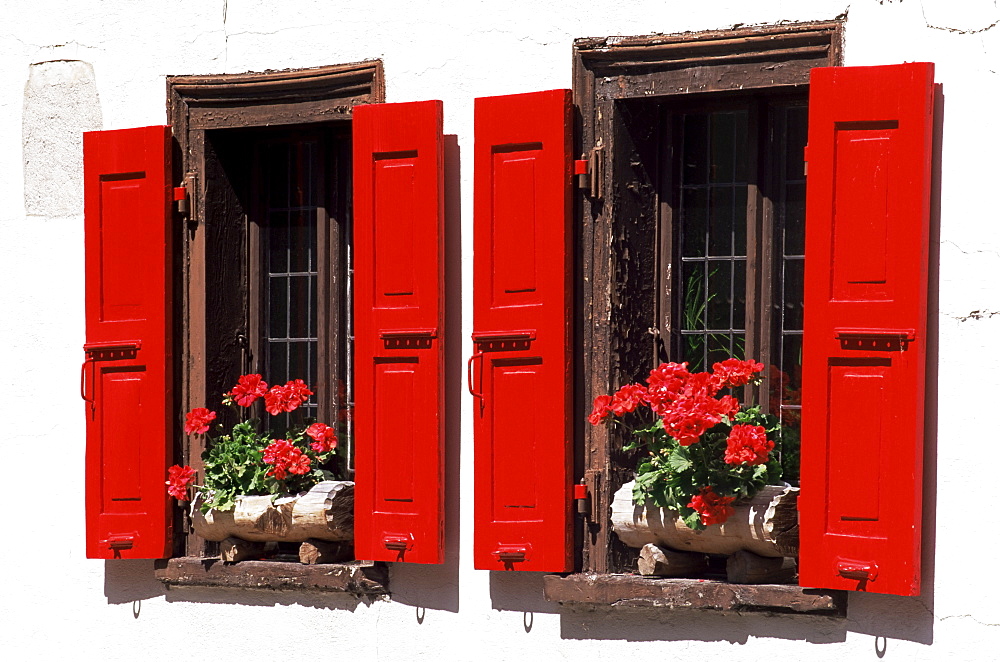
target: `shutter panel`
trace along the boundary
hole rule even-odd
[[[358,106],[353,112],[354,215],[355,437],[355,550],[357,558],[439,564],[443,561],[444,485],[444,419],[443,132],[443,107],[440,101]]]
[[[475,99],[474,261],[474,350],[469,366],[469,386],[474,395],[475,439],[475,525],[474,560],[476,569],[566,571],[573,569],[573,523],[570,516],[572,469],[572,293],[571,98],[569,90]]]
[[[810,586],[909,595],[920,593],[921,494],[927,330],[928,247],[933,117],[933,64],[913,63],[893,66],[813,69],[810,88],[808,166],[801,494],[800,584]]]
[[[171,508],[165,486],[167,466],[171,457],[173,424],[171,336],[170,127],[158,126],[123,130],[84,133],[86,321],[85,359],[81,377],[81,391],[86,403],[86,553],[88,558],[161,558],[169,556],[172,547]]]

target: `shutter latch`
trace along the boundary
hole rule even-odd
[[[877,564],[873,562],[869,562],[846,560],[838,560],[837,567],[837,571],[840,576],[848,579],[852,579],[864,582],[873,581],[877,578],[879,569]]]
[[[109,548],[117,552],[124,550],[128,550],[133,548],[134,541],[137,536],[135,532],[130,533],[116,534],[109,535],[107,539],[99,541],[102,544],[108,544]]]
[[[585,157],[574,162],[574,173],[577,178],[577,187],[592,199],[601,199],[602,195],[601,185],[603,178],[603,148],[599,146],[591,149]]]

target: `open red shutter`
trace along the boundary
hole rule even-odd
[[[164,558],[171,552],[171,511],[165,486],[167,466],[171,455],[172,426],[170,179],[170,127],[157,126],[122,130],[84,133],[86,301],[86,344],[80,391],[86,401],[87,437],[86,466],[86,554],[88,558]]]
[[[360,559],[436,563],[443,562],[444,481],[443,388],[444,327],[443,270],[443,110],[441,101],[357,106],[353,112],[354,213],[355,437],[355,554]]]
[[[476,569],[558,571],[572,570],[573,524],[570,516],[572,469],[572,296],[571,97],[569,89],[475,99],[474,262],[474,354],[469,363],[469,386],[474,395],[475,441],[475,528],[474,561]]]
[[[802,585],[908,595],[920,593],[921,492],[927,326],[928,247],[933,117],[933,64],[913,63],[893,66],[813,69],[811,80],[809,110],[806,270],[800,520],[801,524],[800,581]]]

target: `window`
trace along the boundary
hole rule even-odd
[[[919,593],[919,516],[901,527],[882,515],[857,485],[900,485],[911,512],[919,513],[922,433],[924,349],[906,339],[926,336],[926,283],[909,270],[926,264],[933,106],[932,65],[926,63],[838,69],[838,23],[794,25],[686,35],[577,41],[574,88],[580,108],[580,150],[589,164],[580,235],[583,385],[578,407],[583,412],[594,397],[638,378],[661,360],[686,360],[708,366],[718,356],[741,353],[772,365],[767,384],[748,395],[795,425],[804,410],[802,473],[804,490],[799,503],[801,533],[800,576],[803,585],[913,595]],[[617,542],[605,519],[612,493],[631,478],[632,462],[608,428],[583,428],[583,478],[595,503],[584,531],[582,568],[599,575],[546,579],[547,596],[562,602],[686,605],[689,599],[665,585],[600,574],[630,570],[636,553]],[[804,162],[811,165],[807,232],[803,229]],[[752,608],[761,606],[731,592],[713,599]],[[891,412],[896,405],[909,413],[902,419]],[[802,155],[808,117],[809,145]],[[800,378],[805,398],[795,393]]]
[[[839,25],[826,23],[660,37],[577,40],[574,87],[581,112],[581,148],[593,149],[594,183],[583,201],[582,264],[584,318],[595,320],[583,329],[583,346],[607,349],[581,355],[586,384],[580,405],[646,374],[656,361],[683,360],[707,366],[729,352],[756,358],[793,376],[801,334],[803,188],[802,167],[809,71],[838,63]],[[619,451],[621,440],[610,438],[607,428],[586,426],[582,434],[588,463],[583,473],[593,495],[595,513],[607,512],[612,494],[631,477],[633,463]],[[613,573],[632,567],[635,551],[623,547],[602,522],[593,522],[584,538],[583,569]],[[797,401],[771,403],[768,379],[758,392],[744,396],[783,411],[793,419]]]
[[[168,583],[264,585],[281,575],[280,585],[345,590],[358,593],[384,592],[385,568],[370,565],[314,572],[297,565],[282,570],[247,568],[254,580],[199,562],[212,548],[193,534],[172,536],[170,522],[186,533],[185,514],[161,497],[166,466],[173,460],[199,467],[203,438],[182,436],[176,423],[183,412],[213,401],[241,374],[259,370],[272,382],[305,377],[317,393],[310,413],[331,421],[345,414],[356,468],[355,550],[364,559],[438,563],[443,557],[443,357],[444,329],[442,104],[438,101],[384,104],[379,61],[307,70],[230,76],[171,77],[168,81],[170,126],[89,133],[86,152],[88,360],[83,369],[83,395],[91,404],[88,426],[88,554],[96,558],[160,558],[174,554],[159,576]],[[126,412],[140,412],[142,439],[135,439],[117,420]],[[183,216],[171,214],[170,193],[189,204]],[[365,394],[351,410],[354,388]],[[396,417],[409,421],[399,435]]]
[[[351,319],[349,301],[351,218],[351,119],[353,106],[382,100],[381,63],[373,62],[275,74],[173,77],[168,80],[170,118],[182,157],[175,160],[175,180],[187,182],[192,202],[187,231],[177,244],[184,252],[181,279],[185,287],[176,315],[182,330],[179,411],[214,400],[246,372],[261,372],[270,383],[304,378],[314,389],[307,414],[333,422],[351,407]],[[202,452],[200,437],[185,437],[182,453],[196,469]],[[201,556],[204,542],[188,537],[183,555]]]

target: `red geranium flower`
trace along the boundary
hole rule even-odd
[[[647,389],[639,384],[630,384],[620,388],[615,394],[608,406],[612,413],[619,416],[625,413],[634,411],[638,406],[646,401],[646,395]]]
[[[186,434],[203,434],[207,432],[210,424],[216,417],[216,413],[203,407],[193,409],[187,413],[184,429]]]
[[[612,400],[612,397],[608,395],[600,395],[595,398],[593,405],[593,409],[591,413],[588,417],[588,421],[593,425],[599,425],[608,414],[611,413],[608,407]]]
[[[337,445],[337,439],[335,430],[331,427],[321,423],[314,423],[305,431],[308,436],[315,440],[309,446],[315,451],[321,453],[327,452],[333,450]]]
[[[747,385],[755,376],[755,375],[764,369],[764,365],[753,360],[747,360],[743,361],[733,358],[713,364],[713,376],[721,382],[722,387],[737,387]]]
[[[284,412],[290,412],[294,410],[307,400],[313,393],[302,379],[288,381],[284,386],[274,386],[264,395],[265,403],[265,408],[272,416]]]
[[[231,396],[238,405],[244,407],[248,407],[257,399],[264,396],[267,391],[268,384],[263,381],[261,374],[248,374],[240,377],[237,384],[227,395]]]
[[[287,477],[288,473],[302,475],[308,473],[311,461],[302,451],[287,440],[279,439],[274,441],[261,451],[264,463],[273,465],[267,475],[272,476],[278,480],[283,480]]]
[[[761,426],[745,425],[736,425],[732,429],[727,440],[727,446],[724,457],[725,462],[729,464],[739,464],[758,465],[766,463],[769,458],[769,453],[774,447],[774,442],[766,438],[765,428]]]
[[[186,465],[182,467],[177,464],[168,468],[168,480],[166,483],[168,486],[168,494],[180,500],[187,500],[187,488],[194,483],[195,475],[194,469]]]
[[[711,486],[707,486],[700,489],[697,495],[692,496],[688,506],[700,514],[701,523],[706,526],[723,523],[736,512],[730,504],[736,499],[732,497],[727,497],[716,494]]]

